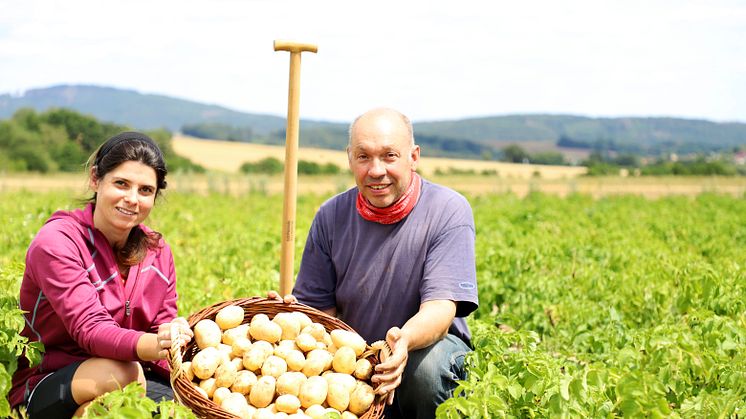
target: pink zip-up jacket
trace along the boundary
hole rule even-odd
[[[30,369],[24,356],[19,359],[18,368],[13,377],[9,401],[12,407],[22,403],[38,382],[47,375],[76,361],[95,357],[129,361],[137,361],[136,345],[140,336],[146,332],[156,333],[159,325],[173,320],[177,314],[177,299],[175,270],[171,249],[162,240],[158,249],[150,249],[141,264],[131,266],[125,284],[121,280],[113,251],[104,235],[93,226],[93,205],[89,204],[83,209],[55,212],[37,234],[27,251],[26,266],[20,292],[20,308],[25,311],[25,327],[21,334],[31,341],[41,341],[45,348],[41,364]],[[162,360],[157,362],[142,362],[144,368],[149,368],[164,376],[168,377],[168,362]],[[150,231],[147,227],[140,225],[143,230]]]

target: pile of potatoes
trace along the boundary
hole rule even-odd
[[[266,314],[255,314],[248,324],[244,323],[244,309],[238,306],[226,306],[217,313],[215,320],[203,319],[194,326],[195,341],[199,349],[190,362],[182,363],[183,371],[199,393],[230,413],[247,419],[286,418],[290,419],[335,417],[354,419],[366,412],[374,401],[374,391],[369,382],[373,369],[366,357],[366,341],[356,333],[340,329],[329,332],[319,323],[314,322],[303,312],[278,312],[271,320]]]

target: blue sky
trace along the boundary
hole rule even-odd
[[[211,103],[243,111],[285,115],[287,103],[288,54],[272,51],[274,39],[291,39],[318,44],[319,54],[305,54],[302,59],[301,117],[346,122],[373,106],[392,106],[420,121],[522,113],[565,113],[592,116],[665,116],[746,122],[746,1],[603,1],[401,1],[381,0],[377,2],[284,0],[78,1],[0,0],[0,93],[19,93],[31,88],[78,83],[111,86]]]

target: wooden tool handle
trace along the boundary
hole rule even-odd
[[[317,45],[313,44],[305,43],[301,43],[285,40],[274,40],[274,51],[290,51],[291,53],[306,52],[304,51],[315,53],[317,53],[318,49]]]

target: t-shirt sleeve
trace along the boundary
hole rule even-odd
[[[475,232],[472,212],[470,207],[464,198],[460,197],[462,199],[449,201],[454,210],[445,213],[439,231],[430,245],[426,257],[421,290],[421,301],[440,300],[451,300],[457,303],[456,317],[464,317],[478,308],[478,298],[476,278],[475,245]]]
[[[26,262],[43,294],[61,320],[70,335],[82,349],[94,356],[122,360],[137,360],[136,342],[144,332],[121,328],[110,315],[99,299],[96,289],[90,281],[86,269],[82,264],[78,249],[72,239],[60,232],[48,230],[38,236],[35,243],[30,247]]]
[[[293,290],[293,294],[302,303],[321,310],[336,307],[335,291],[336,287],[336,275],[331,256],[331,246],[328,233],[323,227],[323,216],[320,211],[315,217],[308,235],[302,257],[299,272]]]

